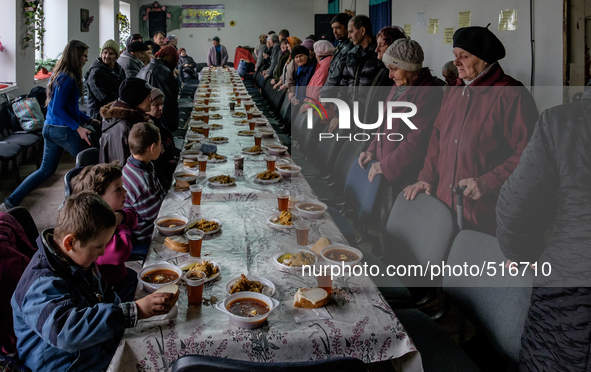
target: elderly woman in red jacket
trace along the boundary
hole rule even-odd
[[[505,57],[505,49],[500,40],[487,28],[475,26],[457,29],[453,38],[454,65],[458,68],[459,78],[446,89],[441,109],[435,123],[424,165],[417,182],[405,189],[405,197],[411,201],[421,192],[435,195],[453,209],[453,187],[466,186],[463,213],[468,228],[494,235],[496,230],[495,211],[496,201],[502,185],[515,169],[528,142],[538,117],[537,107],[531,94],[520,82],[505,74],[498,61]]]
[[[328,40],[321,40],[314,43],[313,47],[314,49],[315,57],[318,61],[315,73],[308,84],[308,88],[306,94],[309,97],[314,100],[319,100],[320,91],[328,77],[328,71],[334,54],[335,48]],[[300,113],[304,113],[311,106],[304,104],[300,109]],[[308,99],[304,100],[308,102]]]
[[[384,120],[377,132],[385,135],[375,137],[371,143],[367,151],[361,153],[358,160],[359,165],[363,168],[371,161],[376,160],[371,166],[368,176],[370,183],[377,174],[383,174],[394,187],[394,194],[397,194],[412,181],[416,180],[426,153],[434,122],[437,117],[443,96],[443,91],[438,85],[427,67],[423,67],[424,53],[418,42],[405,38],[394,41],[383,54],[382,61],[389,71],[389,76],[395,83],[386,101],[410,102],[417,106],[417,112],[411,119],[412,123],[419,129],[413,131],[399,118],[393,119],[389,130],[387,124],[386,115],[384,111]],[[399,141],[387,141],[387,136],[394,133],[400,134],[404,137]],[[403,112],[408,108],[396,108],[392,111]],[[383,104],[386,112],[387,102]],[[392,139],[399,139],[398,135]]]

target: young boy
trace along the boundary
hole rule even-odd
[[[103,253],[116,228],[117,218],[109,205],[97,193],[83,192],[68,199],[59,214],[56,228],[43,231],[39,241],[39,248],[21,278],[11,301],[18,354],[28,368],[34,371],[102,371],[106,369],[117,347],[124,329],[134,327],[139,319],[166,313],[171,309],[172,295],[155,293],[135,302],[122,303],[113,291],[102,288],[100,276],[94,263]]]
[[[138,216],[138,225],[132,232],[132,241],[134,246],[132,252],[143,255],[147,254],[154,226],[154,222],[158,215],[162,201],[166,193],[157,179],[152,161],[158,159],[162,151],[162,145],[158,128],[154,124],[146,123],[138,123],[133,126],[128,139],[131,155],[123,169],[123,184],[127,192],[125,207],[134,209]]]
[[[138,279],[135,271],[126,267],[124,262],[129,259],[132,247],[131,231],[137,227],[137,216],[134,210],[129,208],[123,209],[126,197],[126,191],[123,186],[122,173],[122,167],[115,162],[108,164],[100,164],[87,166],[71,181],[74,194],[86,191],[93,191],[100,195],[114,211],[117,217],[117,226],[114,235],[106,246],[104,255],[95,260],[103,281],[125,302],[134,300]]]

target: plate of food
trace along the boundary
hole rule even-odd
[[[282,178],[280,174],[266,170],[266,171],[263,172],[256,175],[255,176],[254,180],[258,183],[268,184],[280,182]]]
[[[210,109],[210,111],[219,111],[220,109],[221,108],[216,106],[212,106],[208,109]]]
[[[188,221],[185,228],[186,231],[193,229],[201,230],[207,235],[216,234],[222,227],[222,223],[220,220],[211,218],[212,219],[196,218]]]
[[[254,292],[263,294],[272,297],[275,293],[275,285],[269,280],[265,278],[257,276],[251,275],[247,275],[241,274],[241,276],[232,279],[228,282],[226,286],[226,290],[228,294],[232,294],[240,292]]]
[[[220,187],[224,187],[231,186],[235,184],[235,178],[232,177],[228,175],[218,175],[220,176],[210,177],[208,180],[210,186]]]
[[[219,124],[210,124],[210,130],[218,130],[223,129],[223,125]]]
[[[285,229],[289,229],[293,228],[293,221],[297,220],[297,216],[293,215],[288,211],[284,211],[280,213],[274,213],[267,217],[267,222],[270,226],[274,228]]]
[[[191,133],[192,131],[188,133],[187,133],[186,137],[188,141],[193,142],[195,142],[201,139],[205,138],[206,137],[202,134],[198,133]]]
[[[299,250],[294,248],[280,251],[276,253],[272,256],[272,262],[277,269],[284,271],[297,272],[301,272],[302,266],[307,265],[313,265],[317,263],[318,257],[312,252],[304,250]]]
[[[234,112],[231,116],[234,118],[240,118],[238,119],[246,118],[247,116],[247,114],[243,112]]]
[[[249,121],[247,120],[238,120],[234,122],[235,125],[240,126],[247,126],[249,125]]]
[[[222,163],[227,161],[227,157],[225,156],[213,153],[208,155],[208,163],[216,164],[217,163]]]
[[[221,268],[219,264],[209,260],[205,260],[198,258],[194,258],[187,255],[188,259],[178,264],[179,268],[183,271],[201,271],[205,273],[207,277],[205,281],[206,283],[212,281],[216,279],[220,276],[221,272]]]
[[[242,152],[246,154],[253,155],[258,155],[263,153],[263,151],[262,147],[256,145],[252,147],[247,147],[242,149]]]
[[[214,144],[221,144],[226,143],[230,140],[226,137],[213,137],[209,138],[208,142]]]
[[[223,119],[223,116],[219,114],[214,114],[209,116],[210,120],[218,120]]]
[[[255,132],[254,130],[242,130],[238,131],[238,136],[243,136],[250,137],[254,136]]]

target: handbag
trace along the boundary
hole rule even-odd
[[[33,132],[42,130],[44,122],[44,116],[39,103],[36,98],[24,98],[15,100],[12,104],[13,111],[18,119],[22,128],[23,129],[28,132]]]

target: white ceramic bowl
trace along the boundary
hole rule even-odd
[[[320,218],[327,209],[327,205],[323,203],[316,200],[305,200],[297,203],[295,207],[298,212],[299,216],[309,219],[316,219]],[[316,206],[321,207],[321,210],[316,211],[312,211],[305,208],[306,204],[312,204]]]
[[[262,290],[264,295],[271,297],[275,294],[276,290],[275,285],[268,279],[262,277],[251,275],[246,275],[246,278],[250,281],[256,281],[260,282],[263,286]],[[233,284],[241,278],[242,277],[236,277],[232,279],[227,283],[226,288],[226,292],[230,295],[230,291]],[[249,293],[254,293],[252,292],[246,291]],[[258,292],[253,292],[256,293]]]
[[[161,287],[168,284],[176,284],[181,278],[182,274],[182,270],[178,267],[167,262],[162,261],[145,267],[139,271],[137,276],[139,281],[141,282],[144,290],[148,293],[152,293]],[[159,284],[149,283],[143,280],[142,277],[151,272],[160,269],[165,269],[173,271],[178,274],[178,278],[170,282]]]
[[[189,219],[179,214],[170,214],[156,219],[154,223],[159,233],[164,236],[168,236],[179,235],[183,233],[187,223]],[[163,227],[159,225],[159,223],[169,219],[176,219],[185,222],[181,225],[173,227]]]
[[[322,257],[327,263],[335,265],[339,265],[343,264],[352,266],[356,264],[362,260],[363,256],[362,252],[355,248],[347,246],[342,244],[334,243],[324,248],[321,252]],[[354,253],[358,256],[357,260],[347,262],[343,261],[339,261],[328,259],[325,255],[326,253],[334,249],[345,250]]]
[[[240,328],[252,329],[257,328],[263,325],[272,311],[281,304],[280,302],[267,296],[258,293],[250,292],[241,292],[230,295],[223,300],[215,305],[216,309],[227,314],[228,314],[231,323]],[[232,314],[227,310],[227,306],[234,301],[246,298],[252,298],[264,302],[269,308],[269,312],[263,315],[252,317],[242,317]]]
[[[302,168],[294,164],[276,164],[276,168],[277,172],[283,176],[281,177],[289,177],[297,175],[301,170]],[[288,166],[291,168],[287,169],[282,168],[284,166]]]

